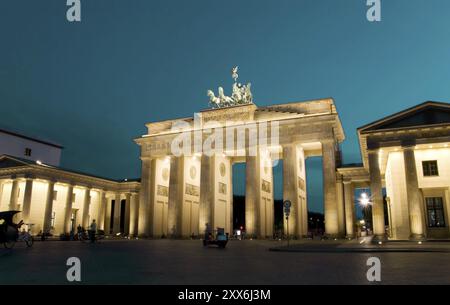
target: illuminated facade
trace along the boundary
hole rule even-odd
[[[149,133],[135,140],[141,148],[142,171],[139,218],[139,235],[158,237],[162,235],[180,237],[202,234],[208,223],[212,228],[221,227],[232,234],[232,193],[232,164],[246,162],[245,230],[248,236],[264,238],[273,237],[274,215],[272,162],[283,159],[283,200],[291,200],[292,206],[289,221],[290,235],[301,237],[307,235],[307,204],[305,159],[312,156],[323,156],[324,188],[324,207],[327,233],[331,236],[341,236],[345,234],[343,203],[336,200],[336,164],[339,158],[338,144],[344,140],[344,133],[332,98],[318,100],[261,107],[251,104],[201,111],[193,117],[146,124]],[[212,143],[213,150],[212,154],[204,147]],[[183,152],[176,156],[178,148]],[[179,139],[186,140],[179,143]]]
[[[126,235],[134,234],[137,223],[137,214],[139,182],[135,181],[116,181],[76,172],[66,170],[39,162],[32,161],[10,156],[4,155],[0,157],[0,211],[11,210],[18,210],[23,212],[18,216],[27,224],[33,224],[31,233],[47,232],[57,236],[63,233],[68,233],[79,225],[85,228],[95,219],[99,229],[112,234],[122,233]]]
[[[400,112],[359,128],[358,133],[363,163],[361,167],[338,168],[338,173],[347,188],[362,187],[371,187],[371,196],[374,234],[377,238],[384,239],[388,235],[391,239],[404,240],[410,239],[414,240],[448,238],[450,234],[449,224],[450,210],[450,104],[437,102],[427,102]],[[383,187],[386,191],[386,209],[383,204]]]
[[[291,201],[292,205],[289,221],[289,234],[300,238],[307,235],[307,200],[305,159],[314,156],[322,156],[325,226],[326,234],[331,237],[355,237],[355,188],[370,187],[375,240],[400,239],[448,238],[450,234],[450,103],[427,102],[359,128],[358,133],[363,165],[342,166],[339,145],[345,137],[333,99],[323,99],[304,102],[258,107],[252,103],[202,111],[192,117],[146,124],[149,132],[134,141],[141,147],[142,172],[140,181],[116,181],[75,172],[10,156],[0,156],[0,210],[21,210],[25,223],[34,223],[33,233],[50,230],[53,234],[67,233],[79,224],[86,227],[94,218],[107,233],[149,237],[188,237],[201,235],[207,223],[213,228],[221,227],[232,234],[233,202],[232,167],[234,163],[246,162],[245,228],[247,235],[261,238],[272,238],[274,223],[273,182],[272,163],[283,159],[283,199]],[[206,153],[205,145],[213,149]]]

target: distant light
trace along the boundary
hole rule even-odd
[[[370,199],[367,194],[368,193],[362,193],[359,199],[360,204],[364,207],[368,206],[370,203]]]
[[[39,159],[38,161],[37,159],[36,164],[41,165],[42,165],[42,163]]]
[[[125,182],[129,180],[127,179],[126,177],[124,180]]]
[[[421,245],[422,245],[422,241],[419,241],[418,244]]]
[[[380,245],[382,245],[382,242],[380,241],[377,243]]]
[[[116,236],[120,236],[122,234],[120,233],[116,233]]]

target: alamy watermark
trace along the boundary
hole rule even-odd
[[[371,257],[367,260],[366,265],[370,267],[366,273],[366,277],[369,282],[380,282],[381,280],[381,262],[379,258],[377,257]]]
[[[213,121],[209,121],[201,126],[201,120],[199,115],[194,115],[194,120],[193,127],[190,123],[183,121],[174,122],[171,128],[171,132],[180,132],[171,142],[171,154],[177,157],[182,156],[194,156],[201,155],[212,156],[216,155],[239,156],[256,156],[262,151],[271,151],[276,154],[279,149],[279,121],[261,122],[250,122],[228,121],[223,122]]]
[[[67,281],[72,282],[81,282],[81,262],[79,258],[77,257],[69,257],[66,262],[66,266],[67,266],[71,267],[67,270],[66,274],[66,277]]]
[[[81,1],[79,0],[67,0],[66,3],[67,7],[68,5],[69,7],[66,13],[66,17],[69,22],[80,22],[81,20]]]
[[[367,11],[366,17],[369,22],[380,22],[381,20],[381,0],[367,0],[367,6],[369,6],[368,10]]]

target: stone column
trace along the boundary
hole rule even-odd
[[[425,220],[423,200],[419,190],[417,172],[414,151],[414,146],[409,146],[407,147],[403,147],[404,162],[406,183],[407,196],[409,211],[410,226],[411,234],[410,238],[414,240],[421,240],[425,238]]]
[[[86,229],[88,228],[89,224],[89,212],[91,200],[90,192],[91,190],[90,188],[86,188],[85,190],[85,194],[83,204],[82,223],[82,227]]]
[[[120,228],[121,210],[121,195],[120,193],[116,193],[115,197],[114,210],[114,215],[113,230],[113,234],[119,233],[121,232]]]
[[[110,234],[112,233],[111,226],[111,220],[112,206],[112,202],[110,198],[106,198],[105,213],[104,228],[105,234]]]
[[[3,188],[4,184],[3,180],[0,180],[0,209],[2,209],[2,204]]]
[[[246,182],[245,205],[245,229],[247,237],[256,236],[260,236],[260,215],[259,210],[261,198],[260,187],[261,189],[260,174],[260,156],[258,151],[256,156],[249,156],[247,153],[246,162]]]
[[[19,180],[15,178],[12,183],[12,186],[10,196],[9,210],[17,210],[18,199],[19,193]]]
[[[211,228],[214,228],[214,219],[213,215],[214,201],[215,188],[216,188],[214,175],[215,171],[214,162],[214,157],[212,156],[202,155],[201,160],[200,196],[199,215],[199,234],[202,235],[205,230],[207,222]]]
[[[171,157],[170,174],[169,192],[168,213],[168,235],[172,237],[180,237],[182,228],[181,229],[183,196],[184,186],[184,157],[176,157]]]
[[[292,145],[288,146],[283,146],[283,202],[287,200],[291,201],[291,204],[289,220],[289,226],[288,227],[285,219],[284,211],[283,214],[284,231],[287,235],[287,226],[289,229],[289,234],[292,238],[292,236],[298,234],[299,231],[302,231],[301,227],[297,228],[301,224],[297,223],[298,215],[298,208],[299,204],[298,199],[298,187],[297,166],[298,168],[296,150],[295,146]],[[302,233],[299,235],[303,235],[303,231]]]
[[[139,216],[138,211],[139,213],[139,207],[138,196],[136,193],[132,193],[131,196],[130,215],[130,233],[129,231],[130,236],[136,236],[138,233],[138,220]]]
[[[345,230],[346,226],[345,221],[345,210],[344,191],[344,187],[343,182],[341,178],[338,178],[336,184],[337,208],[338,214],[338,236],[342,238],[343,237],[345,236]]]
[[[330,237],[337,237],[339,234],[339,229],[338,212],[336,196],[336,172],[335,149],[335,140],[327,140],[322,142],[323,166],[323,181],[324,203],[325,225],[325,233]]]
[[[67,191],[65,205],[65,212],[63,228],[64,228],[64,233],[70,233],[71,229],[71,218],[72,214],[73,198],[73,185],[68,185],[67,187]],[[75,232],[75,227],[74,230]]]
[[[107,204],[105,191],[104,190],[100,190],[98,195],[99,201],[98,214],[97,225],[99,230],[105,230],[105,225],[104,227],[105,221],[106,204]]]
[[[354,225],[355,227],[355,217],[354,212],[355,208],[354,199],[354,188],[352,182],[347,180],[344,180],[344,187],[345,209],[345,217],[346,237],[349,238],[354,238],[355,236]]]
[[[382,241],[386,239],[385,229],[384,210],[382,188],[382,183],[379,162],[379,154],[378,150],[369,150],[368,153],[369,164],[370,186],[372,198],[372,216],[373,228],[374,236],[373,241]]]
[[[44,212],[43,231],[45,233],[49,233],[51,228],[51,221],[53,209],[54,189],[55,181],[48,181],[48,186],[47,191],[45,208]]]
[[[28,178],[26,179],[24,197],[23,201],[22,212],[23,221],[27,224],[30,223],[31,200],[32,198],[33,178]]]
[[[138,216],[139,214],[138,227],[138,235],[142,237],[148,237],[150,234],[150,217],[151,193],[154,193],[151,189],[152,180],[151,182],[152,163],[152,159],[142,159],[141,181],[141,185],[139,203],[139,209]]]
[[[124,235],[128,236],[130,233],[130,223],[131,205],[131,193],[126,193],[125,213],[124,230]]]

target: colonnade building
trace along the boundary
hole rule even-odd
[[[284,226],[291,236],[303,237],[308,234],[306,172],[305,159],[316,156],[322,156],[325,233],[331,237],[356,237],[355,188],[370,188],[374,233],[377,239],[449,238],[450,199],[450,103],[427,102],[364,126],[357,130],[363,164],[349,166],[343,165],[339,145],[346,139],[335,104],[331,98],[310,101],[259,107],[252,103],[202,111],[192,117],[148,123],[148,133],[134,140],[139,145],[142,165],[141,180],[117,181],[76,172],[12,156],[0,156],[0,210],[21,210],[25,223],[34,223],[34,233],[51,230],[55,234],[66,233],[80,224],[86,227],[94,218],[107,233],[147,237],[186,237],[202,235],[206,224],[213,228],[221,227],[231,234],[233,230],[233,204],[232,165],[246,162],[245,197],[245,229],[248,236],[271,238],[274,232],[274,192],[273,163],[283,160],[283,200],[291,201],[291,214]]]
[[[41,232],[51,233],[55,235],[76,231],[78,224],[86,229],[95,218],[99,229],[104,230],[106,234],[113,234],[122,233],[126,235],[137,233],[137,218],[139,185],[139,181],[116,181],[76,172],[45,164],[41,162],[24,159],[3,154],[0,158],[0,211],[17,210],[23,212],[17,216],[27,224],[34,224],[31,229],[33,234]]]

